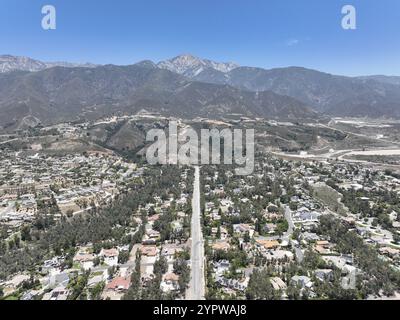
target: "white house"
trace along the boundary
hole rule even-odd
[[[118,257],[119,253],[117,249],[113,248],[114,249],[102,249],[100,253],[100,257],[101,255],[104,259],[104,263],[109,266],[114,266],[118,265]]]

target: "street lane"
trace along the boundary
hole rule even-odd
[[[200,192],[200,168],[196,166],[195,171],[194,188],[193,192],[192,209],[191,234],[191,278],[186,298],[188,300],[204,300],[205,294],[204,262],[204,245],[201,224]]]

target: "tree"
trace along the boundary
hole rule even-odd
[[[291,300],[298,300],[300,299],[301,291],[297,286],[289,285],[286,290],[288,298]]]
[[[99,264],[100,266],[101,260],[99,257],[95,257],[93,261],[93,263],[94,267],[98,266]]]
[[[16,247],[19,248],[20,248],[20,244],[21,238],[17,235],[15,235],[14,238],[14,242]]]
[[[140,270],[141,260],[141,256],[140,251],[137,251],[136,256],[135,264],[135,268],[131,276],[131,283],[130,287],[125,295],[124,294],[123,300],[140,300],[141,298],[141,275]]]
[[[71,210],[67,210],[66,215],[68,218],[72,218],[73,216],[73,210],[69,209]]]
[[[68,285],[68,286],[71,290],[72,291],[68,297],[68,300],[85,300],[87,299],[86,292],[84,292],[85,288],[87,284],[90,273],[88,270],[87,272],[85,272],[81,275],[77,275],[71,279]]]
[[[218,226],[216,236],[217,239],[220,239],[221,237],[221,229],[219,224]]]
[[[187,264],[188,263],[184,260],[185,259],[179,258],[174,261],[173,268],[175,274],[179,275],[179,282],[180,292],[183,293],[187,288],[188,284],[190,280],[190,269]]]
[[[118,263],[123,264],[125,264],[129,259],[129,255],[130,255],[129,251],[121,251],[119,254],[118,259]]]
[[[31,240],[30,227],[28,225],[24,225],[21,229],[21,240],[24,241],[29,241]]]
[[[105,283],[103,282],[101,282],[96,285],[96,286],[89,290],[90,292],[90,299],[93,300],[99,300],[105,286]]]
[[[31,233],[32,239],[28,246],[16,247],[15,239],[8,239],[5,244],[6,248],[4,248],[4,242],[0,241],[0,251],[7,251],[0,255],[0,278],[4,279],[12,274],[32,268],[49,256],[55,254],[62,254],[75,248],[76,244],[90,243],[102,245],[107,239],[112,239],[113,246],[125,245],[127,229],[132,224],[132,212],[136,212],[148,203],[152,202],[155,196],[166,190],[172,190],[180,183],[180,177],[175,166],[163,166],[161,175],[161,169],[157,167],[150,168],[144,172],[138,183],[133,183],[128,191],[117,196],[111,204],[100,207],[94,208],[91,214],[85,215],[76,215],[68,220],[65,216],[56,221],[53,214],[60,212],[53,195],[43,208],[39,209],[34,221],[31,226]],[[145,230],[146,220],[144,215],[140,232],[136,233],[132,240],[140,242]],[[64,266],[72,264],[72,258],[67,258]],[[163,237],[169,236],[166,232]],[[171,227],[169,222],[166,227]]]
[[[4,255],[7,251],[7,245],[6,241],[2,240],[0,242],[0,256]]]
[[[142,292],[142,299],[145,300],[162,300],[163,298],[163,293],[160,287],[161,281],[161,277],[160,275],[156,275],[156,277],[149,281],[147,285],[147,286]]]
[[[298,207],[297,203],[293,202],[290,202],[289,206],[290,208],[290,210],[295,211],[299,208]]]
[[[277,298],[274,292],[274,290],[270,281],[268,273],[266,269],[258,270],[257,269],[251,274],[248,286],[246,291],[246,295],[247,299],[252,300],[272,300]]]
[[[249,243],[250,242],[250,238],[249,231],[246,231],[244,235],[244,238],[243,239],[245,243]]]
[[[304,260],[303,258],[302,264],[305,268],[309,270],[313,270],[326,267],[325,264],[324,260],[321,258],[319,254],[311,250],[307,250],[304,255]]]
[[[117,271],[117,267],[116,266],[112,266],[108,268],[108,275],[111,277],[113,277]]]
[[[277,225],[277,229],[276,231],[278,235],[282,235],[288,230],[289,226],[287,221],[286,220],[282,220],[280,221],[279,221]]]
[[[162,276],[161,275],[165,274],[168,270],[168,263],[165,257],[163,256],[161,256],[154,264],[154,274],[158,275]]]

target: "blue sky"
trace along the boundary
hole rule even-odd
[[[123,64],[131,64],[144,59],[158,61],[184,53],[191,53],[195,55],[220,61],[232,61],[245,65],[269,68],[291,66],[303,66],[337,74],[352,75],[383,74],[400,76],[400,0],[183,0],[44,0],[0,0],[0,54],[23,55],[42,60]],[[45,31],[41,28],[41,7],[47,4],[53,4],[57,10],[57,30]],[[346,4],[353,4],[357,10],[357,30],[343,30],[341,26],[341,7]]]

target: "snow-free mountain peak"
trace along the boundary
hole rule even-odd
[[[58,66],[63,67],[96,67],[96,65],[89,63],[82,64],[65,62],[44,62],[27,57],[20,56],[4,55],[0,55],[0,73],[6,73],[15,71],[19,71],[36,72],[44,70],[50,68]]]
[[[27,57],[18,57],[10,55],[0,55],[0,73],[4,73],[18,70],[21,71],[30,71],[28,72],[38,71],[42,70],[46,68],[46,64],[40,61],[35,60]]]
[[[211,69],[224,73],[229,72],[234,69],[240,67],[236,64],[231,62],[225,63],[217,62],[206,59],[202,59],[194,56],[190,54],[183,54],[171,59],[159,62],[158,67],[165,69],[184,75],[188,77],[194,77],[206,70]]]

